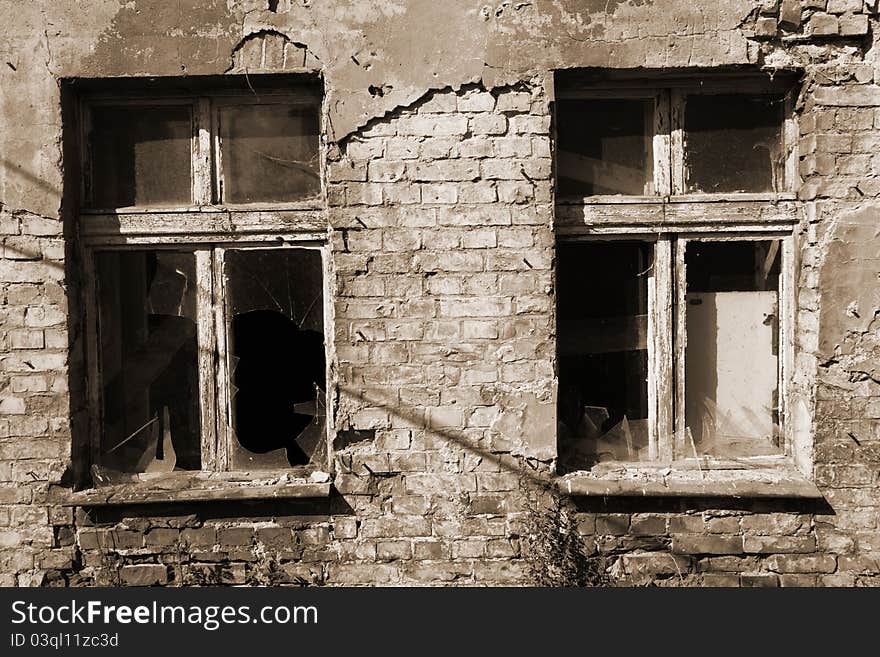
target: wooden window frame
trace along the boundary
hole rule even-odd
[[[225,299],[224,255],[231,250],[308,249],[320,252],[323,272],[323,317],[326,364],[325,408],[326,470],[331,470],[335,389],[332,377],[335,362],[334,327],[326,210],[326,111],[320,96],[309,89],[291,92],[289,88],[283,91],[261,90],[259,95],[221,89],[198,94],[184,93],[83,94],[79,99],[79,146],[83,201],[76,217],[77,251],[83,265],[83,296],[89,430],[89,464],[100,464],[103,411],[95,255],[103,251],[148,251],[171,250],[194,253],[196,269],[199,396],[202,458],[200,471],[174,472],[180,479],[219,476],[224,480],[305,475],[317,469],[314,465],[236,472],[231,469],[232,416],[226,331],[228,320]],[[98,105],[131,106],[189,105],[192,109],[192,203],[175,207],[88,208],[89,175],[91,170],[88,137],[91,108]],[[231,204],[222,202],[221,147],[218,122],[220,109],[230,105],[277,104],[314,104],[319,116],[319,156],[320,192],[316,197],[290,202]],[[286,485],[290,497],[312,496],[316,487]],[[157,492],[133,497],[145,502],[162,495]],[[276,487],[270,487],[265,496],[286,495]],[[239,492],[235,496],[246,500],[250,495]]]
[[[714,80],[684,76],[652,81],[636,79],[585,81],[554,90],[556,99],[654,98],[654,196],[606,195],[555,199],[557,241],[561,243],[612,240],[641,240],[654,244],[654,268],[648,278],[648,352],[649,462],[624,462],[624,469],[632,473],[702,470],[793,471],[794,436],[791,418],[791,379],[794,371],[796,262],[794,230],[803,212],[795,194],[799,184],[797,142],[798,129],[794,113],[795,89],[791,81],[752,76],[722,76]],[[684,385],[686,334],[686,287],[684,253],[690,241],[729,241],[780,240],[778,393],[779,417],[784,445],[781,455],[725,459],[688,456],[680,444],[684,422]],[[785,156],[783,187],[775,192],[708,194],[684,193],[684,102],[688,93],[706,94],[784,95],[785,104],[781,134]],[[598,483],[592,478],[577,477],[570,474],[566,490],[583,494],[631,494],[619,481]],[[730,487],[711,485],[698,489],[724,495]],[[659,490],[668,490],[665,475]],[[599,464],[594,470],[603,472],[608,469]],[[637,494],[649,494],[650,485]],[[687,484],[687,491],[699,490]]]

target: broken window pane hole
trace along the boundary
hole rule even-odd
[[[559,359],[558,426],[560,470],[565,471],[585,469],[601,461],[643,461],[649,458],[647,377],[648,373],[648,278],[653,275],[653,244],[615,241],[596,243],[572,243],[559,246],[558,269],[558,341]]]
[[[323,305],[323,270],[320,251],[314,249],[227,250],[225,266],[232,424],[235,436],[230,449],[232,467],[236,469],[270,469],[309,464],[326,467],[327,454],[326,423],[326,366],[324,346]]]
[[[197,470],[201,467],[200,427],[197,356],[195,259],[192,253],[168,251],[97,252],[96,261],[98,288],[99,335],[103,390],[103,420],[100,461],[104,467],[130,473],[170,471],[174,469]]]

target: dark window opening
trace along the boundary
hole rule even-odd
[[[96,259],[98,285],[99,339],[103,386],[103,420],[100,462],[103,467],[127,473],[164,472],[176,469],[197,470],[201,467],[199,396],[197,357],[195,260],[192,253],[165,251],[98,252]]]
[[[710,193],[779,191],[783,189],[785,157],[782,135],[784,98],[779,96],[707,95],[688,95],[685,106],[685,147],[686,191]]]
[[[648,355],[647,346],[648,280],[652,273],[652,245],[636,242],[562,244],[557,254],[559,384],[558,403],[559,467],[562,472],[585,469],[601,461],[641,461],[649,459],[648,412]]]
[[[557,102],[558,147],[557,159],[560,196],[581,196],[607,194],[646,195],[653,194],[653,101],[620,99],[582,100],[563,99]]]
[[[230,375],[232,387],[231,401],[232,423],[235,439],[230,447],[232,468],[241,470],[285,468],[294,465],[314,465],[326,468],[327,454],[326,421],[326,370],[323,317],[323,271],[320,252],[314,249],[271,249],[267,250],[231,250],[226,253],[226,267]]]
[[[143,107],[96,106],[92,108],[90,142],[92,167],[91,188],[92,207],[113,208],[133,206],[153,206],[190,205],[192,196],[191,149],[192,130],[191,111],[189,106]]]
[[[687,297],[685,375],[686,455],[709,455],[719,457],[757,456],[781,453],[782,438],[779,424],[778,367],[780,241],[752,241],[689,242],[686,251]]]
[[[220,128],[224,201],[231,203],[278,202],[302,200],[317,196],[320,192],[319,157],[319,123],[317,106],[294,106],[282,104],[226,106],[220,110]]]

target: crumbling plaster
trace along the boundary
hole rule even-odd
[[[414,102],[431,90],[482,81],[487,87],[532,78],[554,68],[582,66],[685,66],[747,63],[751,53],[740,27],[758,3],[753,0],[735,0],[703,8],[688,2],[654,3],[647,0],[613,1],[543,0],[486,4],[455,0],[438,3],[425,0],[376,3],[369,0],[351,0],[333,3],[291,0],[288,12],[269,12],[265,0],[182,0],[174,4],[164,0],[27,2],[1,1],[0,14],[6,38],[0,48],[0,91],[3,111],[0,115],[0,201],[8,207],[26,209],[44,216],[57,216],[61,197],[60,150],[45,149],[48,143],[60,144],[61,118],[57,90],[58,79],[70,77],[217,75],[230,70],[232,53],[250,34],[275,30],[312,52],[325,79],[330,139],[339,140],[374,118]]]

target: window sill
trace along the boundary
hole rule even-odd
[[[663,466],[642,464],[604,463],[588,471],[575,472],[557,478],[556,487],[563,493],[574,496],[631,497],[676,497],[697,498],[701,497],[817,499],[825,499],[819,489],[786,461],[765,459],[750,463],[713,462],[690,460]]]
[[[127,206],[115,208],[84,208],[79,211],[82,216],[127,215],[198,214],[225,214],[239,212],[281,212],[318,211],[326,209],[325,201],[321,198],[311,198],[297,201],[279,202],[266,202],[237,204],[227,203],[197,205],[165,206]]]
[[[771,193],[730,192],[728,193],[696,193],[677,195],[666,197],[655,195],[651,196],[641,195],[599,195],[582,197],[576,196],[559,196],[555,204],[569,206],[596,205],[650,205],[698,203],[723,203],[727,202],[744,203],[775,203],[797,200],[797,194],[792,192]]]
[[[101,486],[72,493],[61,505],[66,506],[114,506],[209,501],[237,501],[298,498],[327,498],[330,494],[331,483],[328,474],[327,481],[317,481],[323,477],[293,477],[288,474],[243,473],[175,472],[167,474],[149,476],[130,482]]]

